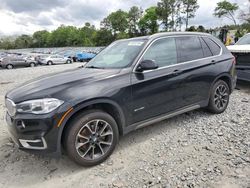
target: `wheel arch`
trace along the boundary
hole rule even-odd
[[[57,143],[58,149],[61,148],[63,136],[67,127],[68,127],[71,121],[80,114],[84,111],[94,109],[101,110],[109,114],[114,118],[117,123],[120,136],[121,135],[123,135],[123,131],[126,123],[125,120],[125,116],[122,109],[121,108],[117,103],[109,99],[97,99],[89,101],[88,101],[74,107],[72,113],[71,112],[60,126],[60,130],[59,130]]]
[[[212,84],[210,88],[210,93],[211,91],[213,86],[218,80],[222,80],[226,82],[228,84],[230,91],[231,94],[233,90],[232,76],[231,75],[227,73],[224,73],[220,75],[216,77],[216,78]]]

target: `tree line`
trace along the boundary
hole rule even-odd
[[[45,30],[35,32],[33,35],[22,35],[14,39],[7,37],[0,39],[0,49],[24,48],[47,47],[81,46],[105,46],[109,44],[113,41],[119,39],[134,37],[152,34],[161,31],[181,31],[183,27],[188,31],[195,31],[206,32],[205,28],[202,25],[197,28],[193,26],[189,27],[189,23],[190,19],[194,18],[195,14],[199,7],[197,0],[161,0],[154,6],[150,7],[145,10],[136,6],[131,7],[128,11],[125,11],[120,9],[111,13],[100,22],[100,29],[96,29],[94,25],[87,23],[82,27],[78,28],[78,27],[62,25],[53,31],[50,32]],[[224,17],[232,20],[236,26],[235,12],[239,8],[237,4],[223,0],[217,4],[217,6],[214,11],[214,16],[221,18]],[[249,13],[241,12],[241,19],[250,24]]]

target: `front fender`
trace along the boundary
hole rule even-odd
[[[122,133],[123,135],[123,131],[126,124],[125,116],[123,111],[121,107],[114,101],[110,99],[102,98],[97,98],[99,99],[94,99],[87,101],[85,101],[72,107],[74,109],[69,113],[67,115],[61,124],[59,128],[58,136],[57,141],[57,152],[61,153],[61,142],[63,131],[67,123],[76,113],[85,108],[91,105],[93,105],[103,103],[109,104],[115,107],[118,112],[121,119],[121,123],[120,127],[122,131]]]

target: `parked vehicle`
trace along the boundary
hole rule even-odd
[[[234,57],[220,41],[208,34],[200,33],[180,32],[176,33],[161,33],[148,36],[116,41],[106,48],[91,61],[82,68],[71,70],[58,74],[48,75],[23,85],[7,93],[5,99],[7,110],[6,120],[13,139],[21,149],[46,153],[54,152],[59,154],[62,146],[72,160],[83,166],[91,166],[101,163],[110,156],[118,142],[120,136],[147,125],[199,108],[207,108],[210,112],[218,114],[224,112],[228,105],[230,96],[236,84],[235,61]]]
[[[2,53],[1,51],[0,56],[0,64],[2,61],[7,55],[6,53]]]
[[[81,52],[83,53],[77,53],[76,56],[77,60],[81,62],[88,62],[89,61],[97,55],[93,53]]]
[[[20,57],[16,56],[16,57],[9,56],[4,58],[3,59],[0,64],[1,67],[4,68],[8,69],[12,69],[16,67],[22,67],[26,66],[26,67],[30,66],[31,67],[35,67],[38,63],[34,60],[28,58]]]
[[[72,63],[72,60],[70,58],[62,56],[63,55],[52,55],[44,58],[42,58],[39,60],[40,64],[50,65],[59,64]]]
[[[236,67],[239,81],[240,80],[250,81],[250,33],[248,33],[239,40],[235,45],[229,46],[227,47],[232,53],[235,56],[236,60]]]

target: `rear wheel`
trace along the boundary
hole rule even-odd
[[[228,84],[222,80],[218,80],[214,85],[211,92],[210,97],[208,108],[208,109],[210,112],[218,114],[224,112],[226,109],[228,105],[229,101],[230,90]]]
[[[66,63],[69,64],[73,62],[71,60],[67,60]]]
[[[52,61],[48,61],[47,64],[48,65],[53,65],[53,62]]]
[[[95,110],[91,110],[84,113],[76,117],[69,126],[66,130],[64,137],[63,143],[67,153],[72,160],[79,164],[83,166],[91,166],[96,165],[102,162],[108,158],[112,153],[118,141],[119,137],[118,128],[116,123],[113,117],[108,114],[104,112]]]
[[[11,64],[9,64],[5,67],[8,69],[13,69],[15,67]]]

